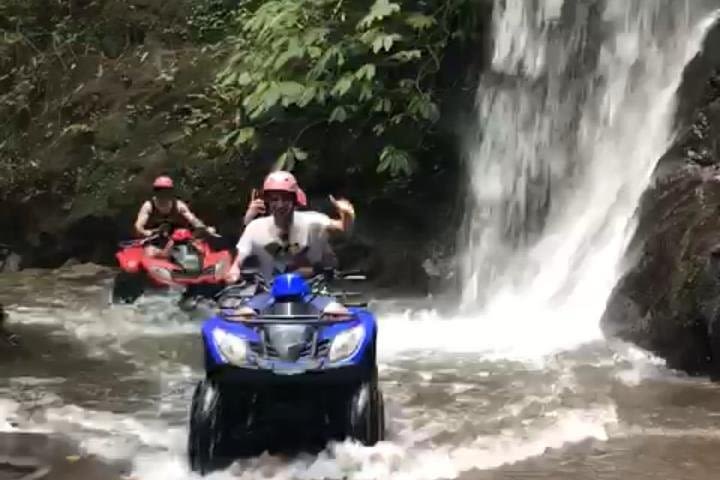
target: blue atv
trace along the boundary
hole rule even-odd
[[[265,451],[277,452],[288,440],[323,447],[330,440],[352,439],[369,446],[383,440],[385,434],[384,403],[378,380],[376,357],[377,322],[365,303],[350,303],[351,292],[331,292],[328,285],[331,280],[362,280],[361,276],[326,272],[307,280],[295,273],[277,275],[269,285],[256,272],[243,272],[244,283],[229,287],[218,294],[218,313],[205,321],[202,327],[206,376],[198,383],[193,396],[189,424],[188,454],[191,469],[203,475],[217,469],[226,467],[235,459],[259,454]]]

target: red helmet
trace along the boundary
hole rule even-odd
[[[172,233],[171,238],[174,242],[182,242],[190,240],[192,237],[192,233],[187,229],[177,229]]]
[[[168,176],[159,176],[154,180],[153,184],[153,188],[160,189],[172,189],[174,186],[173,180]]]
[[[263,191],[280,191],[294,193],[296,197],[296,203],[304,207],[307,205],[307,198],[304,192],[300,188],[296,179],[290,172],[284,171],[276,171],[269,174],[265,179],[263,185]]]

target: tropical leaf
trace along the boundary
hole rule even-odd
[[[342,106],[337,106],[333,111],[330,116],[329,121],[330,123],[335,122],[344,122],[347,118],[347,113],[344,107]]]
[[[414,49],[412,50],[405,50],[399,51],[390,56],[391,59],[400,61],[401,62],[409,62],[415,60],[422,59],[422,51],[418,49]]]
[[[235,147],[246,144],[250,143],[255,137],[255,127],[246,127],[241,129],[237,132],[237,136],[234,143]]]
[[[391,145],[384,147],[380,155],[377,170],[378,173],[388,172],[393,176],[403,175],[408,176],[412,174],[414,169],[410,155],[404,150],[399,149]]]
[[[408,14],[405,18],[405,23],[414,29],[421,32],[426,30],[432,27],[437,23],[434,17],[415,12]]]
[[[400,5],[396,3],[390,2],[387,0],[376,0],[372,6],[369,13],[359,21],[358,26],[359,29],[367,29],[374,23],[400,11]]]
[[[336,97],[341,97],[345,95],[349,91],[352,86],[354,78],[350,75],[346,75],[338,80],[338,81],[332,90],[331,94]]]
[[[376,66],[373,64],[365,64],[355,72],[354,76],[358,79],[363,79],[371,80],[374,78],[376,71]]]

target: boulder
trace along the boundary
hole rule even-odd
[[[22,258],[7,245],[0,245],[0,273],[11,273],[19,271],[22,259]]]
[[[118,480],[123,478],[121,469],[106,464],[94,457],[81,455],[77,447],[57,436],[32,433],[10,432],[0,432],[0,479],[46,479],[63,480],[77,479]]]
[[[0,304],[0,348],[11,347],[19,345],[19,339],[17,335],[7,330],[5,325],[7,318],[7,314],[2,304]]]
[[[636,238],[631,248],[632,266],[617,285],[609,300],[602,324],[605,334],[632,342],[666,359],[669,367],[682,370],[692,374],[708,374],[715,376],[720,374],[720,275],[720,181],[717,168],[689,165],[657,182],[645,195],[641,207],[641,217]]]

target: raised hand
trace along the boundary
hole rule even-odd
[[[338,212],[342,215],[347,215],[353,218],[355,217],[355,211],[353,205],[347,200],[342,198],[336,199],[333,195],[329,195],[329,199]]]

